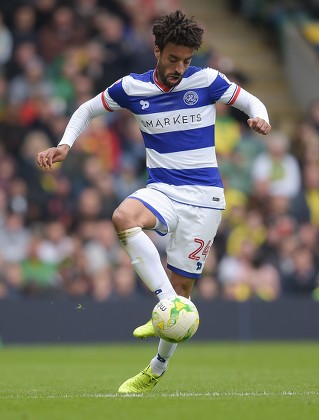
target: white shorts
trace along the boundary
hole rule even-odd
[[[142,202],[157,218],[159,222],[154,230],[161,235],[171,234],[166,250],[167,256],[167,267],[172,271],[190,278],[200,278],[207,255],[215,237],[221,221],[221,216],[222,210],[202,207],[198,207],[177,202],[172,200],[160,191],[150,188],[143,188],[135,192],[128,197],[136,199]]]

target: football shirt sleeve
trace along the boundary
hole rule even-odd
[[[231,105],[239,109],[251,118],[258,117],[264,119],[269,124],[269,119],[267,110],[264,104],[258,98],[241,88],[239,88],[238,94],[234,100]]]
[[[104,91],[103,99],[104,99],[106,105],[107,105],[106,109],[113,111],[117,110],[121,108],[129,108],[129,97],[126,92],[126,88],[128,83],[128,77],[126,76],[114,83]]]
[[[98,94],[97,96],[90,100],[82,104],[72,115],[66,128],[63,136],[61,140],[58,145],[66,144],[71,147],[77,138],[84,130],[89,124],[92,119],[96,117],[105,113],[105,108],[102,100],[101,99],[101,94]]]
[[[209,69],[208,76],[214,79],[209,86],[209,91],[213,102],[219,102],[236,107],[242,111],[251,118],[257,117],[262,118],[269,123],[269,119],[267,110],[264,104],[259,99],[242,88],[235,83],[228,80],[228,78],[223,74],[215,70],[215,75],[213,69]]]
[[[213,104],[223,98],[223,103],[228,97],[227,102],[232,95],[232,94],[236,87],[236,85],[228,80],[226,76],[216,70],[208,68],[206,72],[209,82],[208,91]]]

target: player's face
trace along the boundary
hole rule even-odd
[[[156,70],[157,74],[157,78],[162,82],[164,86],[171,88],[180,82],[183,76],[190,64],[194,53],[194,48],[185,46],[177,45],[172,43],[168,43],[161,52],[156,45],[154,50],[157,61],[157,66]]]

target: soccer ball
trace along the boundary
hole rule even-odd
[[[171,297],[162,299],[154,308],[152,312],[152,321],[155,332],[161,338],[169,342],[178,343],[185,341],[192,337],[197,331],[199,324],[199,315],[196,306],[188,299],[182,296],[173,296]]]

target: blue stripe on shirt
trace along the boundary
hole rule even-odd
[[[177,170],[162,168],[148,168],[149,178],[147,182],[148,184],[153,183],[163,183],[171,185],[179,186],[186,185],[209,186],[213,186],[223,188],[222,182],[220,178],[219,171],[217,167],[210,167],[208,168],[186,169],[181,170]]]
[[[115,83],[108,88],[107,91],[111,98],[119,105],[123,108],[127,108],[129,103],[129,97],[125,92],[123,88],[123,81],[121,78],[121,80]]]
[[[176,92],[162,93],[155,95],[132,95],[130,96],[126,94],[122,87],[122,83],[118,83],[108,89],[108,93],[114,101],[118,103],[121,107],[129,109],[133,114],[138,115],[141,119],[143,115],[160,113],[170,111],[180,110],[181,114],[183,113],[183,109],[187,109],[194,108],[194,114],[196,114],[196,108],[207,106],[213,103],[208,91],[207,88],[197,88],[191,89],[198,95],[197,102],[193,105],[187,105],[184,100],[184,95],[191,90],[190,89]]]
[[[208,87],[208,89],[210,96],[212,102],[217,102],[227,90],[228,89],[230,85],[228,81],[227,81],[222,77],[220,73],[219,73],[215,80]]]
[[[140,117],[144,115],[163,112],[180,110],[187,109],[194,108],[194,115],[196,112],[196,108],[207,106],[213,103],[208,91],[207,88],[194,88],[180,91],[166,93],[162,93],[158,95],[150,96],[131,96],[129,100],[129,108],[132,112]],[[192,105],[187,105],[184,96],[191,91],[197,94],[197,102]],[[141,101],[149,101],[149,107],[142,109]]]
[[[143,137],[146,147],[154,150],[159,153],[169,153],[182,151],[193,150],[215,146],[214,133],[214,125],[206,127],[197,129],[163,133],[157,134],[149,134],[142,132]]]

